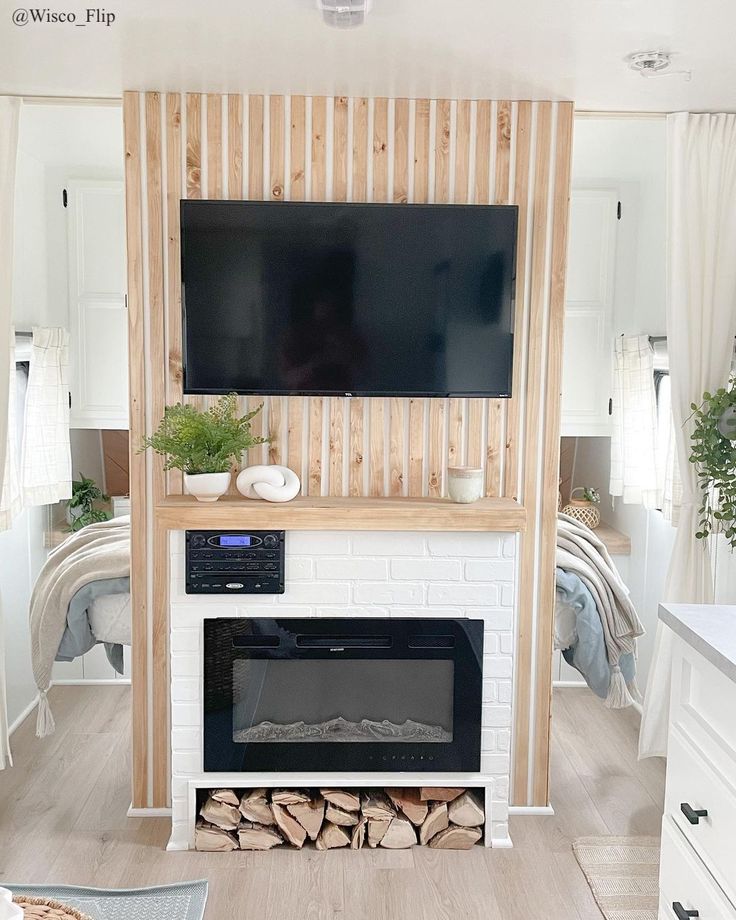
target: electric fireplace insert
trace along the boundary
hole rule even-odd
[[[477,771],[480,767],[480,740],[483,644],[483,621],[465,619],[267,619],[217,618],[204,621],[204,770],[208,772],[233,771]]]

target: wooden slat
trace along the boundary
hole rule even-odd
[[[167,296],[167,327],[168,373],[166,397],[167,404],[181,402],[183,396],[181,286],[179,209],[180,205],[182,180],[181,165],[181,95],[173,93],[166,96],[166,156],[167,186],[166,190],[168,291]],[[171,493],[180,494],[182,490],[182,473],[177,470],[170,470],[168,476],[168,488]]]
[[[426,202],[428,198],[429,154],[430,100],[420,99],[416,101],[415,116],[414,178],[413,201],[419,203]]]
[[[160,93],[146,93],[146,200],[148,235],[148,321],[151,374],[148,388],[151,395],[151,429],[157,426],[164,412],[168,362],[165,347],[164,270],[162,163],[162,140],[161,136],[162,114]],[[153,779],[152,799],[153,807],[165,807],[167,802],[168,782],[168,715],[169,711],[168,672],[168,599],[165,567],[155,566],[153,571],[152,616],[152,672],[155,676],[152,689],[152,721],[158,730],[153,733],[152,765]],[[157,454],[151,456],[153,501],[158,504],[164,499],[166,480],[162,457]],[[158,557],[159,546],[154,546],[154,558]]]
[[[546,376],[545,415],[541,499],[541,544],[537,572],[540,598],[537,631],[537,651],[535,719],[532,802],[549,802],[550,723],[552,679],[551,671],[554,621],[557,488],[559,471],[562,367],[567,236],[571,170],[573,107],[571,103],[559,103],[557,112],[555,173],[553,191],[553,202],[548,333]]]
[[[275,200],[283,200],[284,194],[284,96],[270,96],[269,101],[269,169],[270,197]]]
[[[385,400],[381,398],[371,398],[370,403],[369,472],[369,496],[384,496],[384,483],[386,447],[385,442]]]
[[[284,451],[283,432],[285,421],[288,416],[288,398],[279,396],[269,396],[268,433],[270,440],[268,447],[268,462],[274,464],[282,464]]]
[[[230,94],[227,99],[228,111],[228,197],[232,199],[240,199],[244,198],[243,179],[243,97],[239,94]]]
[[[254,437],[260,437],[264,436],[264,398],[260,396],[252,396],[239,402],[239,406],[242,412],[251,412],[260,407],[260,411],[254,417],[251,421],[251,432]],[[264,455],[267,451],[264,447],[259,445],[248,451],[246,465],[258,465],[264,462]]]
[[[471,130],[471,102],[467,100],[460,100],[457,104],[457,113],[455,137],[455,181],[453,201],[457,203],[473,203],[473,191],[470,187],[470,152]]]
[[[486,204],[490,202],[489,191],[489,179],[491,140],[491,102],[487,100],[479,100],[477,104],[476,129],[475,178],[474,202],[478,204]]]
[[[420,496],[424,495],[423,482],[424,430],[424,400],[414,398],[409,401],[409,437],[408,480],[408,496]]]
[[[429,403],[428,460],[426,494],[431,497],[440,497],[443,483],[443,474],[446,467],[446,461],[444,449],[445,400],[440,398],[430,398]]]
[[[389,401],[389,495],[394,496],[399,496],[403,494],[405,481],[404,458],[404,445],[405,441],[404,426],[404,400],[392,397]]]
[[[324,402],[323,397],[309,397],[308,461],[309,466],[308,487],[308,495],[313,496],[318,496],[322,494],[322,445]]]
[[[487,405],[487,400],[480,398],[468,398],[467,403],[467,425],[468,436],[466,464],[471,467],[480,469],[483,465],[483,446],[481,442],[483,429],[483,422],[482,418],[483,412]],[[492,449],[490,435],[487,440],[487,450]],[[486,495],[489,492],[486,487]]]
[[[202,198],[201,179],[201,98],[199,94],[190,94],[186,96],[187,142],[186,151],[186,198],[191,199]]]
[[[251,95],[249,99],[248,112],[248,198],[255,200],[261,200],[264,196],[264,152],[263,148],[264,140],[264,130],[263,126],[264,112],[264,101],[262,95]]]
[[[287,466],[301,478],[303,474],[302,469],[303,463],[302,450],[304,419],[304,397],[292,397],[287,400],[288,406]]]
[[[290,200],[303,200],[305,196],[305,174],[306,168],[305,164],[306,148],[306,101],[304,96],[291,96],[290,131]]]
[[[531,715],[531,668],[534,644],[533,617],[537,564],[535,549],[537,538],[537,515],[540,499],[537,487],[541,438],[540,425],[543,381],[545,301],[545,264],[551,116],[551,104],[540,102],[537,106],[537,122],[534,170],[534,220],[532,237],[531,300],[529,321],[528,364],[524,418],[524,439],[525,451],[522,500],[528,512],[528,532],[524,539],[520,567],[516,661],[517,673],[527,675],[526,679],[517,682],[515,705],[515,745],[513,774],[514,798],[517,803],[526,803],[530,761],[529,734]]]
[[[409,101],[405,99],[396,99],[394,106],[394,166],[392,199],[394,203],[406,203],[409,199]]]
[[[516,301],[514,329],[514,342],[515,352],[512,376],[512,397],[507,404],[507,425],[505,449],[506,453],[504,495],[515,498],[519,491],[518,481],[520,465],[520,443],[519,439],[520,413],[524,375],[521,360],[522,345],[528,322],[526,306],[527,274],[526,265],[527,258],[528,206],[530,167],[531,103],[522,101],[518,105],[515,144],[515,176],[514,203],[518,205],[517,259],[516,266]]]
[[[368,139],[368,99],[363,97],[354,99],[353,106],[353,149],[352,172],[352,200],[356,202],[363,202],[367,200],[367,179]]]
[[[145,434],[145,409],[146,393],[144,342],[143,258],[142,253],[140,104],[138,93],[125,92],[123,103],[125,150],[126,241],[128,285],[129,387],[130,458],[131,530],[132,719],[132,802],[134,807],[148,807],[148,768],[149,686],[147,608],[147,523],[146,458],[134,448]]]
[[[310,199],[316,201],[326,201],[326,97],[313,97],[312,102],[311,170],[311,186]]]
[[[507,101],[498,102],[496,133],[496,164],[495,187],[495,201],[499,204],[508,203],[509,195],[510,162],[511,152],[511,103]]]
[[[364,494],[363,473],[366,458],[364,456],[364,422],[365,400],[361,398],[353,398],[348,401],[349,413],[349,472],[348,495],[359,496]]]
[[[252,502],[242,498],[222,498],[208,507],[189,496],[171,496],[156,508],[156,518],[163,527],[180,530],[208,527],[240,527],[246,514],[250,527],[295,530],[383,530],[394,531],[415,530],[425,532],[436,530],[480,532],[523,532],[526,526],[526,510],[517,503],[505,498],[484,498],[469,504],[458,504],[442,498],[300,497],[285,503]]]
[[[451,398],[448,402],[448,414],[447,418],[448,434],[448,466],[457,466],[462,465],[464,456],[462,441],[463,431],[463,420],[465,409],[465,400],[458,398]]]
[[[372,146],[373,168],[373,181],[372,200],[376,202],[384,202],[388,200],[388,100],[384,98],[377,98],[374,102],[373,137]]]
[[[329,487],[328,494],[332,496],[343,496],[343,463],[345,439],[345,424],[344,399],[340,397],[334,397],[328,400],[329,412]]]
[[[223,193],[222,100],[221,96],[216,94],[208,94],[206,98],[207,104],[207,141],[206,145],[207,155],[207,194],[210,199],[222,199]]]
[[[440,99],[436,103],[435,146],[435,187],[434,194],[436,203],[445,203],[449,202],[450,180],[450,140],[451,118],[451,104],[449,100]]]
[[[347,201],[348,165],[348,97],[340,96],[334,98],[333,129],[333,183],[332,198],[336,201]]]
[[[501,465],[503,448],[502,437],[502,415],[505,404],[499,399],[488,399],[487,404],[487,426],[485,467],[486,471],[485,480],[485,494],[489,496],[499,496],[502,490],[501,475]],[[475,426],[471,430],[476,431]]]

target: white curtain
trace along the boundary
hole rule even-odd
[[[695,539],[700,499],[695,467],[689,462],[692,428],[690,403],[700,403],[703,393],[727,384],[736,328],[736,114],[678,114],[667,117],[668,252],[667,257],[667,327],[675,437],[682,490],[677,533],[663,600],[686,603],[709,603],[713,597],[713,575],[707,542]],[[646,693],[639,748],[640,757],[666,756],[672,646],[672,633],[659,623]]]
[[[641,504],[650,509],[658,508],[661,503],[661,492],[658,488],[656,455],[657,449],[657,412],[654,373],[654,352],[647,335],[619,336],[615,341],[611,453],[611,467],[609,491],[612,496],[620,496],[625,504]]]
[[[18,443],[20,439],[17,418],[18,403],[16,389],[17,372],[15,362],[15,334],[11,326],[9,347],[10,363],[8,388],[9,394],[6,421],[7,432],[4,471],[0,496],[0,531],[10,529],[23,509],[23,505],[18,470]]]
[[[3,475],[0,481],[0,501],[2,501],[3,484],[8,442],[8,412],[10,401],[11,368],[14,373],[14,363],[11,351],[12,274],[15,176],[17,152],[19,115],[20,103],[18,99],[0,97],[0,471]],[[0,604],[0,770],[12,763],[9,744],[5,682],[4,626],[2,619],[2,608]]]
[[[65,329],[34,327],[25,410],[21,474],[24,505],[30,506],[54,504],[71,496],[71,455],[69,425],[69,334]]]

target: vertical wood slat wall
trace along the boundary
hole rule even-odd
[[[136,807],[164,807],[168,800],[168,623],[164,534],[155,525],[153,509],[163,495],[181,493],[181,475],[164,473],[159,459],[135,452],[143,435],[155,428],[166,403],[182,399],[179,204],[180,197],[462,203],[514,203],[519,205],[513,399],[458,399],[241,397],[242,409],[265,403],[255,429],[274,439],[243,462],[285,462],[301,476],[304,495],[442,495],[448,465],[466,463],[483,467],[487,494],[516,496],[529,510],[528,531],[520,541],[512,779],[515,804],[547,804],[555,524],[559,430],[560,371],[573,105],[542,102],[136,93],[124,97],[131,385],[131,488],[133,515],[133,802]],[[209,397],[186,397],[187,401],[207,406]]]

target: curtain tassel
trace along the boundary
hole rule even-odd
[[[48,700],[46,690],[41,690],[38,704],[36,730],[36,736],[42,738],[52,734],[55,730],[55,723]]]

